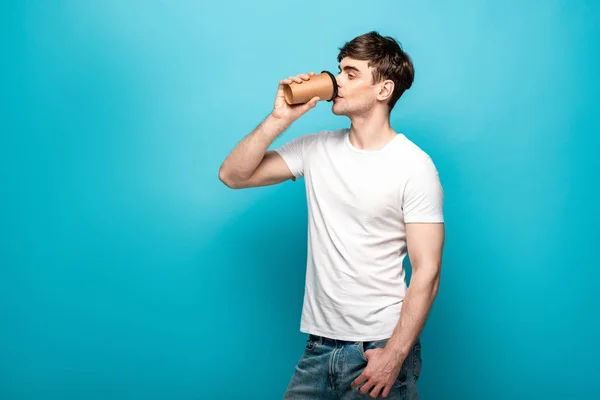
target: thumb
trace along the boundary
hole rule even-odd
[[[315,107],[318,102],[321,99],[317,96],[315,97],[314,97],[306,103],[303,107],[303,111],[305,111],[305,112]]]
[[[374,349],[369,349],[364,352],[365,358],[367,358],[368,361],[370,357],[374,351],[372,350]]]

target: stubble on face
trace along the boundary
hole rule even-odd
[[[340,71],[337,78],[339,89],[338,96],[334,101],[332,107],[332,112],[337,115],[353,116],[367,113],[373,107],[375,100],[375,88],[373,84],[372,71],[368,65],[368,61],[345,58],[341,62],[339,66]]]

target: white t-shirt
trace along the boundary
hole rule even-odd
[[[389,338],[399,320],[402,304],[407,288],[403,261],[407,253],[405,222],[443,222],[443,191],[436,167],[429,156],[403,134],[399,134],[382,149],[375,151],[358,150],[349,142],[349,128],[300,136],[274,150],[281,155],[296,178],[304,176],[308,209],[308,241],[305,289],[300,331],[336,339],[354,341],[367,341]]]

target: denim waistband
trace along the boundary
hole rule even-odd
[[[309,337],[310,340],[315,342],[319,344],[342,345],[353,344],[360,344],[364,342],[359,341],[350,341],[338,339],[329,338],[327,337],[310,334]]]

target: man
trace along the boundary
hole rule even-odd
[[[421,369],[421,346],[419,337],[438,290],[444,237],[443,191],[436,168],[430,157],[403,134],[395,132],[390,125],[390,112],[404,91],[411,87],[414,75],[411,59],[394,39],[371,32],[355,38],[342,47],[339,54],[338,97],[333,100],[333,114],[347,116],[351,122],[351,128],[303,135],[274,150],[267,150],[274,140],[296,120],[316,105],[319,99],[315,98],[303,105],[289,106],[284,99],[283,85],[309,80],[315,73],[303,74],[280,81],[272,113],[234,148],[222,164],[218,177],[230,188],[244,188],[271,185],[304,176],[308,206],[308,251],[304,302],[300,329],[309,335],[306,348],[286,391],[284,399],[309,399],[418,398],[416,383]],[[403,262],[408,253],[413,269],[410,286],[406,286]]]

